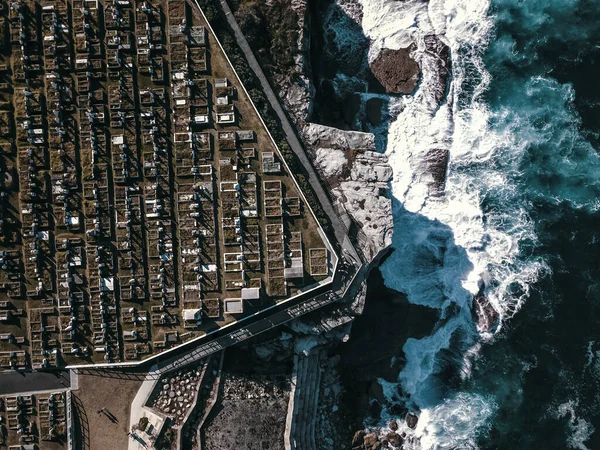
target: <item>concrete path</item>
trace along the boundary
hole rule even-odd
[[[292,389],[288,406],[288,413],[286,419],[286,427],[284,435],[285,450],[317,450],[315,439],[316,417],[318,403],[321,374],[320,363],[320,349],[312,349],[310,355],[299,354],[294,356],[294,369]]]
[[[145,407],[148,400],[160,378],[157,374],[158,366],[154,365],[150,370],[138,391],[131,404],[130,412],[129,429],[135,424],[139,422],[140,418],[144,416],[149,418],[149,423],[152,423],[155,427],[159,424],[160,429],[165,420],[162,417],[156,414],[150,409]],[[138,436],[137,440],[133,435],[129,437],[128,446],[128,450],[138,450],[146,448],[140,441]]]

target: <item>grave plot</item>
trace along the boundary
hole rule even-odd
[[[297,295],[330,277],[329,246],[290,172],[196,3],[186,0],[18,0],[0,3],[0,25],[7,37],[0,46],[0,278],[0,369],[39,368],[80,364],[107,364],[142,360]]]

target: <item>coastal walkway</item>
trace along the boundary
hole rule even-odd
[[[319,178],[302,145],[278,97],[274,91],[250,47],[233,14],[226,0],[219,0],[227,21],[234,33],[236,40],[250,67],[260,82],[263,91],[280,121],[288,143],[307,173],[309,181],[324,211],[328,216],[336,238],[341,247],[344,256],[350,259],[355,266],[364,263],[349,237],[348,231],[351,221],[346,212],[342,209],[340,217],[321,183]],[[197,0],[194,1],[210,27],[210,25]]]
[[[360,283],[366,267],[362,266],[358,270],[353,266],[338,268],[331,284],[299,296],[291,301],[260,312],[212,334],[206,342],[191,342],[182,344],[172,353],[168,356],[155,358],[155,363],[148,372],[147,379],[157,379],[166,373],[196,362],[226,348],[240,343],[316,310],[340,300],[345,296],[355,296],[360,287]],[[126,369],[143,370],[144,361],[136,363],[122,363],[109,366],[90,365],[86,366],[71,366],[67,367],[78,373],[90,372],[95,374],[104,373],[108,376]]]

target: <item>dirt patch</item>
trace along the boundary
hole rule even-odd
[[[248,348],[230,348],[225,359],[221,381],[221,391],[218,400],[203,429],[203,450],[229,450],[233,449],[256,450],[278,450],[283,449],[284,434],[288,403],[291,387],[291,373],[290,360],[283,363],[259,360]]]
[[[371,65],[371,71],[384,88],[387,93],[392,94],[411,94],[416,88],[418,84],[420,73],[420,69],[417,63],[409,54],[416,48],[412,44],[409,48],[395,50],[387,49],[383,49],[375,60]]]
[[[128,445],[128,438],[130,411],[130,406],[143,381],[143,376],[139,374],[120,374],[114,377],[103,373],[96,375],[79,375],[79,389],[73,392],[76,420],[80,432],[81,448],[93,450],[100,449],[126,449]],[[107,414],[100,412],[102,408],[106,408]],[[115,420],[111,420],[108,415],[113,415]]]
[[[215,418],[205,432],[205,450],[228,450],[237,448],[251,450],[279,450],[283,448],[284,432],[287,408],[287,399],[271,399],[266,401],[257,399],[250,400],[225,400],[221,402]]]

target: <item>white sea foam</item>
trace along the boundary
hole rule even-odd
[[[489,419],[494,412],[496,405],[492,400],[473,394],[460,393],[455,396],[447,399],[433,409],[424,409],[421,414],[415,434],[419,439],[419,445],[422,450],[461,449],[477,449],[475,440],[478,435],[486,431],[489,423]]]
[[[576,401],[569,401],[558,406],[553,416],[558,419],[568,417],[569,421],[568,426],[570,432],[566,443],[568,448],[580,450],[589,450],[585,443],[595,431],[594,427],[586,420],[576,415],[576,409],[578,405]]]
[[[422,412],[414,448],[432,449],[451,448],[475,448],[475,438],[495,409],[487,398],[460,393],[449,399],[443,399],[434,378],[441,368],[439,358],[441,350],[449,349],[457,332],[461,333],[464,355],[456,359],[463,360],[463,376],[469,376],[471,359],[476,353],[477,336],[470,309],[472,299],[485,281],[486,296],[500,316],[500,324],[518,311],[527,295],[529,287],[545,267],[542,262],[519,259],[520,244],[524,239],[535,241],[532,224],[510,178],[517,172],[523,148],[515,146],[510,131],[501,133],[490,130],[491,115],[481,97],[491,81],[481,58],[493,28],[488,0],[432,0],[428,3],[416,1],[363,0],[363,30],[371,41],[370,60],[383,48],[402,48],[416,41],[415,58],[422,66],[422,79],[416,95],[392,101],[391,107],[400,111],[389,127],[387,153],[394,171],[392,190],[396,200],[393,246],[396,250],[381,268],[387,285],[407,294],[410,302],[440,309],[441,320],[432,335],[419,340],[409,339],[403,348],[407,362],[399,377],[402,390]],[[452,58],[452,80],[446,102],[439,106],[435,99],[437,61],[426,51],[424,37],[436,33],[450,47]],[[427,154],[436,149],[448,150],[450,157],[444,195],[431,195],[432,176],[428,170]],[[384,392],[390,392],[390,402],[398,402],[397,390],[386,384]],[[483,207],[487,198],[498,207]],[[382,419],[390,413],[385,409]]]

